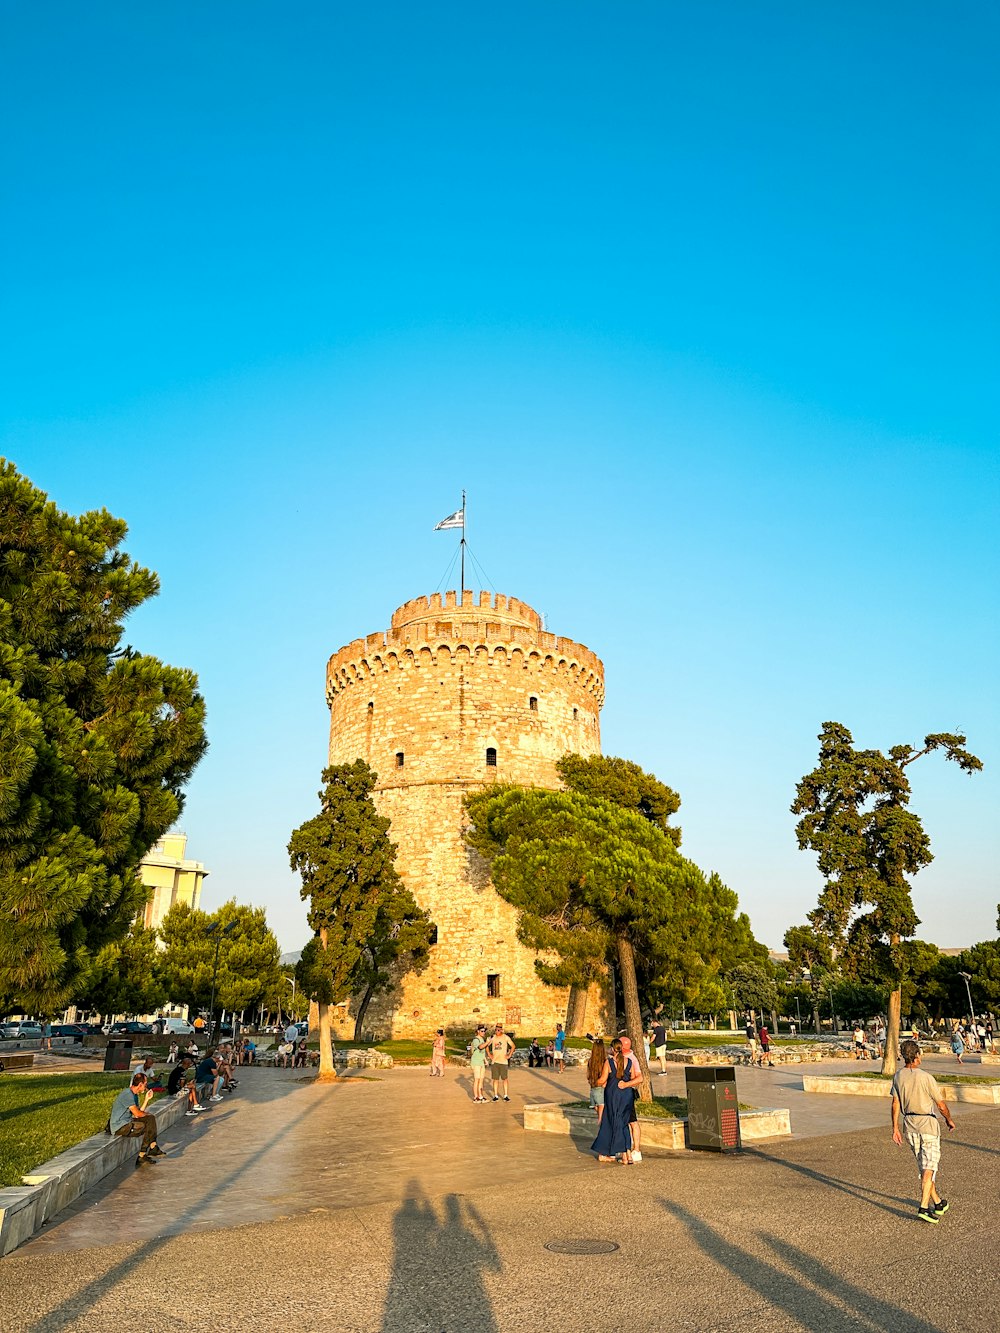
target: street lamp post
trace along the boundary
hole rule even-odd
[[[964,980],[968,998],[969,1006],[970,1021],[975,1022],[975,1016],[971,994],[970,984],[971,978],[971,974],[961,971],[958,975]]]
[[[294,1009],[295,1005],[296,983],[296,978],[294,977],[285,976],[284,980],[292,986],[292,1012],[291,1017],[295,1019]]]
[[[230,934],[238,926],[238,921],[234,919],[216,935],[211,992],[210,1011],[210,1045],[214,1045],[216,1037],[216,1023],[214,1006],[220,946],[222,937]],[[218,931],[219,922],[212,922],[206,929],[206,934],[211,935]]]

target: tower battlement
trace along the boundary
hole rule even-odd
[[[389,671],[454,662],[466,654],[485,655],[490,665],[570,674],[602,707],[604,698],[604,670],[602,660],[588,648],[571,639],[541,629],[541,615],[523,601],[500,594],[480,593],[478,599],[467,589],[459,606],[457,592],[438,593],[406,602],[393,613],[389,630],[352,641],[330,656],[327,669],[327,700],[352,684]]]

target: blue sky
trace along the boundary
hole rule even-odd
[[[2,6],[2,451],[67,510],[106,506],[130,522],[129,552],[160,573],[163,593],[130,624],[131,643],[198,671],[208,703],[211,749],[191,784],[183,821],[192,855],[209,865],[205,905],[234,896],[264,905],[285,949],[300,947],[307,929],[284,849],[292,827],[312,813],[326,746],[325,661],[345,641],[385,627],[397,604],[440,586],[455,540],[430,530],[468,491],[470,545],[494,589],[522,597],[605,660],[604,751],[633,758],[681,791],[685,852],[736,888],[760,938],[772,945],[813,906],[819,883],[810,857],[797,851],[788,807],[825,719],[843,721],[865,747],[920,740],[927,731],[963,729],[987,770],[971,779],[932,756],[914,771],[915,800],[937,855],[914,889],[922,936],[951,947],[995,935],[998,898],[997,513],[997,11],[994,6],[735,4],[294,5],[242,3],[205,6]]]

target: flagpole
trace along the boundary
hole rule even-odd
[[[461,578],[460,607],[464,602],[464,566],[466,541],[465,536],[465,523],[466,493],[463,488],[462,497],[462,534],[460,546],[461,554]]]

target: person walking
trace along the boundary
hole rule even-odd
[[[443,1029],[437,1029],[432,1044],[432,1055],[430,1077],[443,1077],[445,1065],[445,1038]]]
[[[503,1101],[510,1101],[508,1090],[509,1066],[509,1059],[516,1049],[515,1043],[504,1030],[501,1023],[496,1023],[493,1035],[488,1043],[493,1091],[493,1103],[501,1100],[497,1090],[501,1088]]]
[[[667,1032],[662,1020],[656,1019],[652,1026],[652,1047],[660,1066],[660,1074],[666,1074],[666,1062]]]
[[[588,1082],[590,1086],[590,1106],[596,1111],[598,1126],[600,1128],[605,1102],[605,1087],[608,1075],[607,1070],[607,1053],[604,1041],[597,1037],[593,1042],[587,1069]]]
[[[757,1034],[755,1024],[752,1016],[748,1014],[746,1021],[745,1030],[746,1039],[749,1050],[749,1056],[748,1063],[752,1066],[756,1063],[757,1057]]]
[[[597,1155],[598,1161],[604,1163],[619,1161],[623,1164],[631,1164],[632,1160],[630,1129],[628,1115],[633,1101],[630,1090],[622,1088],[623,1082],[628,1082],[628,1069],[621,1041],[616,1038],[611,1043],[609,1057],[605,1062],[601,1075],[604,1079],[605,1099],[604,1112],[599,1124],[597,1135],[590,1148]]]
[[[962,1034],[960,1028],[956,1027],[952,1034],[950,1041],[951,1050],[954,1053],[959,1064],[963,1063],[963,1054],[965,1050],[965,1042]]]
[[[897,1071],[893,1079],[891,1109],[893,1142],[900,1147],[906,1139],[917,1161],[921,1188],[918,1219],[927,1223],[937,1223],[949,1207],[948,1201],[942,1198],[937,1189],[936,1179],[940,1158],[940,1131],[936,1111],[940,1113],[949,1131],[953,1131],[955,1127],[942,1092],[934,1077],[920,1068],[921,1058],[919,1046],[912,1040],[907,1040],[900,1046],[905,1068]]]
[[[760,1067],[763,1068],[766,1060],[768,1066],[773,1068],[774,1064],[770,1057],[770,1035],[766,1024],[762,1024],[759,1030],[759,1036],[761,1052],[760,1057]]]
[[[486,1053],[485,1024],[479,1024],[470,1046],[470,1066],[473,1082],[473,1101],[477,1103],[486,1102],[486,1098],[483,1094],[483,1084],[486,1068]]]

